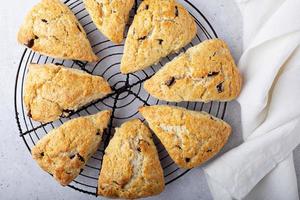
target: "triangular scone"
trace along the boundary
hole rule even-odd
[[[145,82],[144,87],[150,94],[158,99],[172,102],[191,101],[199,101],[203,102],[216,101],[229,101],[235,99],[240,93],[242,83],[240,74],[238,70],[227,46],[223,40],[215,39],[205,41],[194,47],[188,49],[186,53],[182,54],[167,64],[162,68],[150,79]]]
[[[43,0],[33,8],[26,17],[18,33],[18,41],[35,51],[45,55],[50,56],[55,58],[79,60],[92,62],[98,60],[98,58],[93,52],[90,43],[87,38],[85,31],[69,8],[58,0]]]
[[[144,0],[140,5],[136,15],[135,16],[132,24],[129,30],[125,44],[124,54],[121,63],[121,72],[125,74],[134,72],[148,67],[158,62],[162,58],[173,52],[176,52],[186,45],[195,37],[197,31],[194,20],[185,8],[174,0]]]
[[[158,137],[175,163],[182,168],[187,168],[185,169],[196,167],[208,160],[220,151],[225,144],[231,132],[231,127],[225,122],[220,119],[215,118],[204,112],[190,111],[179,107],[165,106],[162,105],[158,106],[143,107],[139,109],[140,112],[147,121],[150,127]]]
[[[117,44],[121,43],[124,37],[125,26],[126,26],[129,16],[130,11],[134,4],[134,0],[83,0],[86,8],[90,15],[93,21],[99,30],[110,40]]]
[[[39,65],[31,63],[25,84],[24,95],[24,102],[28,112],[28,116],[34,120],[46,123],[58,119],[62,116],[68,116],[70,112],[75,111],[82,106],[95,100],[102,98],[112,92],[111,89],[107,81],[103,78],[99,76],[94,76],[80,70],[67,68],[51,64]]]
[[[79,175],[80,172],[88,160],[96,151],[101,141],[104,130],[108,127],[111,111],[102,111],[97,114],[85,117],[81,117],[68,121],[58,128],[54,129],[41,139],[32,149],[32,155],[42,169],[51,174],[61,185],[66,186]]]
[[[164,180],[163,171],[159,161],[158,154],[149,129],[139,120],[135,119],[124,123],[120,128],[117,128],[114,136],[106,149],[98,182],[98,195],[109,197],[117,198],[134,199],[158,194],[162,192],[164,188]]]

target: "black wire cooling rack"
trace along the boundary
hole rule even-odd
[[[123,52],[123,44],[115,45],[103,37],[96,28],[85,9],[81,0],[70,0],[63,2],[73,11],[80,22],[83,26],[92,45],[94,51],[101,59],[96,63],[92,64],[76,61],[59,60],[40,55],[29,50],[25,49],[20,61],[16,77],[15,88],[15,112],[17,125],[20,132],[20,136],[30,152],[38,140],[54,128],[60,126],[67,120],[81,116],[92,114],[105,109],[112,109],[112,116],[108,131],[104,134],[101,146],[88,162],[81,174],[68,186],[78,191],[96,196],[97,183],[105,147],[107,146],[114,132],[114,127],[118,127],[124,122],[132,118],[139,118],[144,121],[138,112],[138,107],[145,105],[166,104],[174,105],[184,107],[193,110],[203,110],[210,113],[215,116],[223,119],[226,109],[226,103],[216,102],[206,103],[187,102],[177,104],[157,100],[152,97],[143,89],[142,84],[145,80],[149,79],[158,69],[173,58],[178,54],[171,55],[162,60],[156,65],[137,73],[126,75],[121,74],[119,70],[120,62]],[[33,121],[26,115],[23,102],[23,91],[24,81],[29,63],[37,63],[41,64],[50,63],[59,63],[71,68],[81,69],[89,73],[96,75],[100,75],[107,79],[114,91],[111,95],[92,103],[71,114],[69,117],[61,119],[51,123],[44,124]],[[211,25],[202,13],[188,0],[182,0],[181,2],[191,14],[195,20],[198,29],[198,33],[195,39],[186,47],[181,49],[184,51],[188,48],[197,44],[204,40],[218,37],[216,33]],[[163,166],[166,185],[178,179],[189,171],[178,168],[174,162],[172,161],[164,148],[156,137],[154,137],[162,166]],[[140,1],[136,1],[135,8],[131,13],[130,22],[132,20]]]

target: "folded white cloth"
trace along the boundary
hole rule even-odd
[[[244,44],[243,53],[238,65],[243,75],[244,81],[243,89],[238,101],[241,106],[241,114],[244,143],[226,153],[206,166],[204,170],[214,199],[273,199],[299,199],[292,155],[292,151],[300,142],[300,10],[300,0],[236,0],[243,18],[244,32],[243,40]]]

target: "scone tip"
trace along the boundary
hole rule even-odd
[[[143,112],[143,110],[147,107],[149,106],[140,106],[138,109],[139,112]]]
[[[90,62],[97,62],[101,59],[95,54],[91,55],[93,56],[87,61]]]

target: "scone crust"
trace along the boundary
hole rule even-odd
[[[174,0],[144,0],[140,5],[128,33],[125,44],[124,54],[121,63],[121,72],[125,74],[134,72],[148,67],[158,62],[162,58],[173,52],[177,51],[188,44],[195,36],[197,31],[195,22],[191,16],[185,8]]]
[[[178,107],[160,105],[155,106],[143,107],[139,109],[140,112],[147,121],[150,127],[160,140],[165,147],[169,154],[176,164],[182,168],[189,169],[200,165],[211,158],[218,153],[225,144],[231,132],[231,127],[227,123],[204,112],[191,111]]]
[[[211,40],[207,40],[194,47],[188,49],[186,53],[182,54],[167,64],[162,68],[150,79],[145,82],[144,86],[145,90],[158,99],[172,102],[191,101],[209,102],[210,101],[229,101],[237,98],[241,90],[242,84],[242,80],[241,76],[228,47],[225,42],[219,39],[213,39]]]
[[[90,157],[95,153],[101,141],[104,130],[106,129],[111,115],[111,111],[103,111],[93,115],[85,117],[81,117],[68,121],[58,128],[54,129],[41,139],[32,149],[32,156],[37,162],[40,167],[47,172],[53,175],[53,176],[61,185],[65,186],[67,185],[78,176],[81,170]]]
[[[68,68],[66,68],[60,65],[48,64],[43,65],[31,64],[29,67],[29,71],[25,82],[24,95],[24,102],[29,115],[34,120],[46,123],[52,121],[59,119],[62,116],[67,116],[71,111],[75,111],[82,106],[94,100],[99,99],[111,93],[111,89],[107,81],[103,78],[99,76],[94,76],[80,70]]]
[[[70,9],[59,0],[42,0],[39,4],[35,5],[26,17],[24,23],[22,24],[18,34],[18,39],[19,43],[23,44],[35,51],[48,56],[61,59],[69,59],[93,62],[98,60],[98,57],[94,54],[85,32],[83,28]]]
[[[86,8],[90,15],[97,28],[110,40],[117,44],[121,43],[124,37],[125,26],[126,26],[129,16],[130,11],[134,4],[134,0],[83,0]]]
[[[163,171],[160,164],[157,151],[155,146],[149,129],[139,120],[135,119],[124,123],[120,128],[117,128],[114,136],[111,140],[107,148],[106,148],[98,183],[98,195],[102,195],[107,197],[132,199],[150,196],[158,194],[164,190],[164,182]]]

